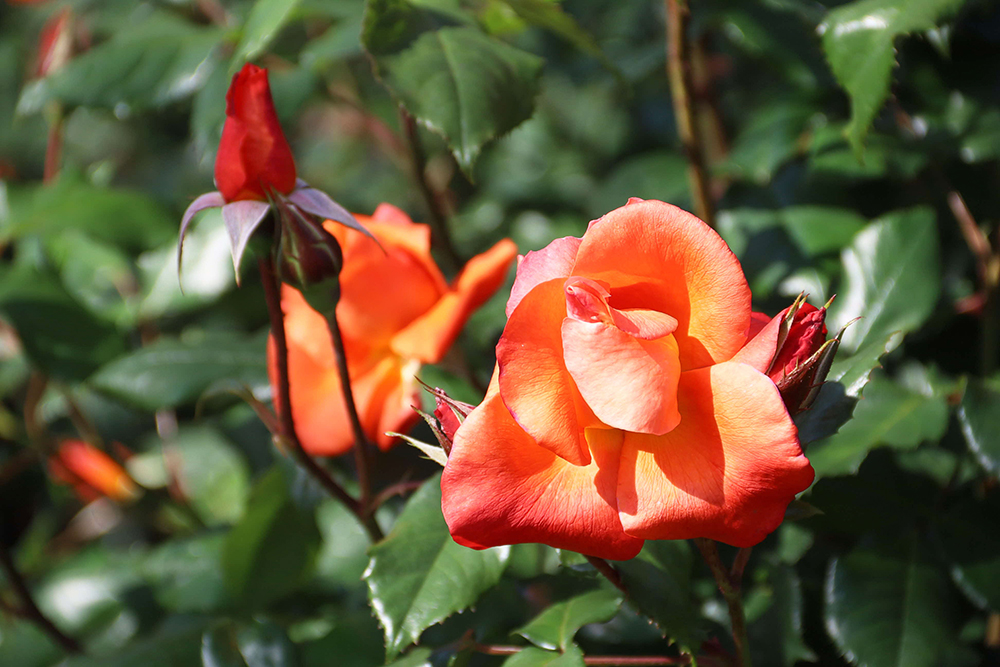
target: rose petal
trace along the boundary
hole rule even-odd
[[[615,505],[615,487],[621,440],[620,431],[589,429],[593,458],[588,466],[574,466],[534,443],[512,419],[495,389],[478,408],[470,414],[458,432],[442,478],[442,509],[452,535],[458,543],[474,548],[529,542],[538,542],[604,558],[625,559],[634,557],[641,548],[643,541],[623,534]]]
[[[581,239],[574,237],[563,237],[555,240],[541,250],[529,252],[520,259],[515,280],[506,308],[506,314],[508,318],[526,294],[539,284],[557,278],[570,276],[575,262]]]
[[[632,203],[609,213],[588,229],[579,248],[573,274],[604,281],[612,286],[611,305],[619,309],[646,308],[665,313],[678,320],[676,333],[682,367],[687,370],[730,359],[744,345],[750,320],[750,291],[738,261],[721,237],[696,217],[672,205],[650,200]]]
[[[781,323],[788,309],[786,309],[760,327],[751,326],[751,333],[756,327],[757,330],[747,344],[733,357],[732,361],[746,364],[763,373],[767,373],[775,354]],[[754,319],[758,318],[759,314],[754,313]]]
[[[682,374],[678,391],[681,421],[677,428],[663,436],[625,433],[617,493],[621,520],[628,534],[647,539],[685,539],[703,536],[739,547],[755,545],[780,524],[789,502],[812,482],[814,473],[799,445],[794,426],[773,383],[766,376],[744,364],[729,362]]]
[[[583,442],[583,428],[589,424],[580,422],[578,413],[584,405],[563,362],[561,325],[566,316],[563,279],[559,278],[538,285],[529,292],[512,313],[496,349],[499,368],[499,391],[514,420],[540,445],[577,466],[590,463],[590,454]]]
[[[438,363],[458,335],[470,315],[493,295],[506,278],[508,270],[516,254],[516,245],[508,239],[504,239],[485,252],[471,259],[456,280],[454,288],[443,296],[436,305],[397,334],[392,341],[392,349],[402,357],[418,359],[426,363]]]

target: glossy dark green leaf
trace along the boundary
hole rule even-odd
[[[909,389],[883,375],[878,375],[865,389],[863,395],[854,410],[852,419],[839,429],[837,434],[810,447],[808,456],[818,476],[855,473],[872,447],[884,445],[899,449],[912,449],[927,441],[935,442],[943,436],[947,425],[949,411],[944,397],[924,394]]]
[[[964,651],[956,636],[960,619],[960,598],[948,577],[927,554],[927,547],[914,536],[896,545],[857,548],[848,554],[833,558],[827,575],[825,616],[827,628],[833,640],[851,661],[866,667],[930,667],[942,664],[944,657],[956,658]]]
[[[150,552],[142,563],[142,574],[150,585],[159,604],[175,612],[205,612],[222,608],[229,604],[229,597],[226,590],[221,569],[221,556],[224,540],[222,532],[167,542]]]
[[[71,60],[54,74],[33,83],[26,88],[18,104],[20,113],[31,113],[42,109],[48,101],[57,100],[65,104],[112,109],[120,118],[144,109],[161,107],[189,96],[200,89],[216,64],[212,56],[224,34],[220,28],[202,26],[177,18],[175,14],[160,10],[149,13],[142,21],[116,33],[113,37]]]
[[[945,513],[935,517],[934,533],[938,547],[948,564],[953,580],[972,602],[981,608],[995,612],[1000,610],[1000,496],[994,491],[983,498],[969,489],[963,489]]]
[[[687,541],[647,541],[639,555],[630,561],[614,562],[628,590],[628,601],[641,613],[651,619],[670,640],[678,643],[683,647],[697,647],[703,635],[700,616],[697,611],[692,590],[693,555]]]
[[[996,381],[989,383],[970,378],[957,413],[967,443],[985,469],[995,474],[1000,468],[1000,387]]]
[[[34,365],[55,378],[77,382],[88,377],[99,367],[125,352],[124,339],[114,326],[96,317],[72,297],[54,276],[25,267],[19,267],[0,274],[0,312],[17,332],[26,354]]]
[[[289,594],[301,585],[311,575],[321,539],[314,516],[300,509],[291,499],[285,477],[280,470],[274,469],[255,484],[245,515],[227,536],[222,555],[222,565],[228,590],[237,602],[251,608],[259,607]]]
[[[288,21],[299,0],[256,0],[243,27],[240,40],[233,55],[231,70],[237,70],[244,62],[253,60],[263,52]]]
[[[570,645],[565,652],[546,650],[532,646],[526,648],[513,655],[502,663],[504,667],[581,667],[585,665],[582,652],[574,645]]]
[[[895,64],[895,41],[898,36],[932,29],[962,6],[964,0],[858,0],[832,10],[819,27],[827,59],[837,80],[847,91],[851,99],[852,117],[847,132],[857,154],[861,153],[863,141],[870,125],[888,95],[892,70]]]
[[[179,339],[162,338],[154,343],[120,358],[101,368],[91,380],[93,387],[122,401],[149,410],[195,402],[212,384],[220,380],[232,380],[254,388],[268,385],[264,341],[259,337],[247,337],[234,333],[212,333],[187,335]]]
[[[296,649],[283,629],[271,621],[263,621],[255,619],[239,627],[236,634],[239,650],[245,662],[248,667],[298,667],[298,658]]]
[[[392,93],[421,124],[444,137],[463,170],[470,175],[474,162],[485,145],[508,132],[532,115],[542,61],[537,57],[484,34],[476,28],[466,26],[431,29],[420,33],[420,28],[433,21],[405,0],[369,0],[362,36],[363,44],[373,57],[379,77]]]
[[[441,512],[440,475],[427,481],[411,498],[390,533],[370,549],[371,561],[365,574],[372,606],[385,632],[387,654],[390,659],[418,639],[425,629],[474,604],[483,592],[497,583],[506,563],[509,547],[502,547],[480,551],[461,546],[452,540]]]
[[[938,240],[934,212],[926,207],[890,213],[875,221],[857,235],[843,254],[845,282],[830,313],[830,323],[835,330],[857,317],[862,317],[845,331],[842,348],[843,352],[854,353],[865,343],[885,339],[889,334],[899,331],[906,333],[919,327],[931,313],[936,303],[940,289]]]
[[[570,646],[577,631],[584,625],[608,621],[616,614],[621,604],[622,596],[618,591],[603,588],[576,596],[565,601],[552,605],[516,632],[540,648],[564,651]]]

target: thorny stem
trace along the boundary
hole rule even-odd
[[[690,11],[687,0],[664,0],[666,11],[666,33],[667,69],[678,132],[687,162],[690,185],[697,215],[711,227],[715,228],[714,209],[705,168],[701,134],[695,115],[687,33],[687,28]]]
[[[400,109],[400,122],[410,150],[414,175],[430,213],[429,222],[432,234],[432,243],[441,253],[449,271],[457,271],[463,264],[453,244],[448,227],[446,215],[439,198],[428,181],[426,171],[426,156],[420,139],[416,122],[412,115],[401,104]]]
[[[278,371],[278,389],[277,393],[279,421],[282,434],[299,463],[334,497],[345,505],[361,521],[373,542],[380,541],[384,535],[372,516],[368,515],[364,508],[333,479],[328,472],[313,459],[303,448],[295,430],[290,397],[290,386],[288,372],[288,352],[283,313],[281,309],[279,286],[274,267],[273,259],[268,256],[259,258],[259,267],[263,284],[275,345]]]
[[[704,538],[695,538],[694,541],[711,571],[719,589],[726,601],[730,617],[732,634],[737,653],[738,664],[742,667],[751,667],[747,630],[741,594],[741,579],[734,576],[738,569],[740,576],[749,556],[749,549],[743,549],[737,557],[732,569],[726,568],[719,555],[716,543],[712,540]]]
[[[365,513],[370,513],[371,488],[370,483],[369,460],[367,449],[368,441],[361,423],[353,393],[347,361],[345,347],[338,322],[335,313],[327,317],[327,322],[342,392],[351,426],[354,439],[353,449],[358,478],[361,508]]]
[[[588,665],[597,665],[611,667],[632,667],[647,666],[652,667],[672,665],[690,665],[690,659],[686,657],[648,656],[628,656],[592,655],[583,657],[583,664]],[[488,655],[506,656],[518,653],[527,647],[522,646],[482,644],[473,644],[474,651]]]
[[[17,569],[12,556],[6,545],[0,543],[0,563],[8,583],[20,599],[20,608],[16,610],[22,616],[32,622],[59,644],[67,652],[73,654],[82,654],[82,649],[76,640],[67,635],[57,628],[43,613],[37,606],[23,577]]]

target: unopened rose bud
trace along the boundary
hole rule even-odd
[[[57,454],[49,458],[49,470],[55,480],[72,486],[79,497],[86,503],[104,496],[120,502],[134,501],[140,494],[140,489],[124,469],[115,461],[102,451],[81,440],[70,439],[60,443]]]
[[[293,205],[286,202],[279,202],[280,241],[278,251],[278,272],[283,281],[301,291],[312,308],[321,314],[332,315],[339,300],[339,276],[343,263],[342,251],[336,238],[310,217],[303,216]]]
[[[426,390],[434,395],[436,404],[432,414],[417,410],[431,429],[445,453],[449,455],[456,432],[469,414],[475,409],[473,405],[456,400],[450,397],[440,388],[432,388],[422,383]]]
[[[34,74],[37,77],[43,77],[54,73],[64,66],[71,58],[73,49],[73,12],[67,7],[51,17],[43,28],[39,38],[39,45]]]
[[[834,355],[839,345],[839,339],[827,341],[827,330],[825,323],[827,307],[817,308],[804,302],[804,296],[800,296],[786,311],[780,324],[777,347],[768,374],[779,390],[790,414],[795,415],[809,408],[815,399],[820,385],[824,382]]]

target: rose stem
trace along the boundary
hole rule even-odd
[[[602,575],[625,595],[629,594],[627,588],[622,580],[619,572],[603,558],[585,555],[586,560]]]
[[[43,183],[52,183],[59,175],[61,165],[63,142],[63,118],[61,109],[58,105],[52,108],[47,141],[43,171]]]
[[[672,665],[690,665],[690,659],[686,657],[646,656],[599,656],[584,656],[583,661],[584,665],[596,665],[614,667],[648,666],[652,667]],[[488,655],[503,656],[516,654],[526,648],[525,646],[475,644],[473,647],[475,651]]]
[[[9,584],[21,600],[21,606],[16,610],[18,614],[31,621],[54,640],[68,653],[80,655],[83,651],[77,641],[60,631],[43,613],[34,601],[23,577],[17,569],[12,556],[6,545],[0,543],[0,563]]]
[[[687,28],[690,11],[687,0],[664,0],[666,11],[666,32],[667,70],[678,132],[684,154],[688,163],[688,173],[696,214],[711,227],[715,227],[714,210],[705,169],[700,130],[695,118],[687,34]]]
[[[400,122],[410,149],[414,176],[428,208],[430,215],[429,221],[432,232],[432,244],[440,251],[449,271],[458,271],[463,263],[454,246],[448,229],[447,218],[440,201],[427,179],[426,170],[426,156],[420,139],[416,122],[412,115],[401,105],[399,106]]]
[[[741,596],[740,579],[734,577],[738,569],[740,576],[749,556],[749,549],[741,550],[731,571],[724,566],[719,555],[716,543],[709,539],[695,537],[694,541],[712,572],[714,578],[727,603],[730,617],[732,634],[737,652],[738,664],[742,667],[751,667],[746,623]]]
[[[287,342],[285,333],[283,312],[281,308],[278,284],[272,256],[259,258],[259,268],[263,284],[277,356],[279,416],[282,433],[300,464],[334,497],[341,502],[361,521],[373,542],[380,541],[384,535],[372,517],[366,515],[359,503],[338,484],[304,449],[298,439],[291,408]]]
[[[354,445],[353,449],[359,484],[361,509],[367,515],[371,515],[371,493],[369,460],[367,451],[368,441],[359,417],[351,383],[345,348],[338,321],[335,312],[326,318],[330,335],[342,393],[345,403],[354,438]]]

